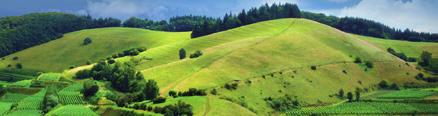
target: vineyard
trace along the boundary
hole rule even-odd
[[[40,110],[18,110],[10,112],[9,113],[4,116],[42,116],[42,111]]]
[[[384,114],[388,115],[403,114],[437,114],[438,112],[438,104],[434,104],[412,103],[401,103],[379,102],[353,102],[351,103],[344,103],[336,106],[326,107],[305,108],[297,110],[293,110],[286,113],[289,115],[308,114],[320,114],[324,115],[337,114]]]
[[[14,82],[22,80],[32,79],[35,77],[30,76],[17,74],[13,73],[9,73],[0,71],[0,80],[3,81]]]
[[[12,103],[4,102],[0,102],[0,115],[2,115],[9,111],[11,109]]]
[[[65,105],[46,114],[48,116],[69,116],[73,115],[82,116],[96,116],[98,115],[91,110],[91,109],[85,106],[81,105]]]
[[[44,98],[46,93],[46,89],[41,89],[43,90],[39,90],[41,91],[31,96],[25,98],[19,102],[18,103],[16,109],[17,110],[41,110],[43,105]]]
[[[5,102],[17,103],[23,99],[29,96],[30,95],[21,94],[17,93],[13,93],[7,92],[9,93],[4,94],[1,99],[0,101]]]
[[[80,92],[82,90],[83,86],[80,84],[73,84],[63,89],[59,92],[58,93],[59,101],[60,103],[65,105],[70,104],[83,104],[84,102],[83,98]]]
[[[421,99],[438,93],[438,92],[430,90],[416,89],[406,89],[408,90],[403,90],[395,92],[388,93],[378,97],[380,99]]]

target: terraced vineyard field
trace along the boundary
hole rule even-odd
[[[438,104],[415,103],[401,103],[379,102],[353,102],[351,103],[345,103],[335,106],[322,107],[308,108],[304,108],[299,110],[295,110],[287,112],[288,115],[308,115],[312,114],[329,115],[352,115],[367,114],[382,115],[382,114],[386,115],[409,114],[437,114],[438,112]]]
[[[8,93],[10,92],[7,93],[2,96],[0,101],[5,102],[17,103],[23,99],[29,96],[29,95],[22,94],[16,93]]]
[[[9,111],[10,110],[13,103],[4,102],[0,102],[0,115],[2,115]]]
[[[19,102],[18,103],[16,109],[19,110],[42,110],[43,103],[46,92],[46,89],[41,89],[43,90],[39,90],[41,91],[31,96],[25,98]]]
[[[59,92],[58,93],[59,101],[60,103],[65,105],[70,104],[83,104],[84,102],[84,101],[80,92],[82,90],[83,86],[80,84],[73,84],[63,89]]]
[[[95,113],[89,108],[85,106],[81,105],[65,105],[46,114],[48,116],[70,116],[74,115],[81,116],[97,116],[97,114]]]
[[[43,115],[41,110],[15,110],[17,111],[13,111],[5,115],[6,116],[41,116]]]
[[[378,97],[380,99],[421,99],[431,95],[438,94],[438,92],[430,90],[414,89],[406,89],[408,90],[403,90],[395,92],[388,93]]]

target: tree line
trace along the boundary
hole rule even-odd
[[[408,29],[403,30],[392,28],[381,23],[374,21],[361,18],[351,17],[345,17],[341,18],[333,16],[327,16],[320,13],[302,12],[301,14],[302,18],[310,19],[330,26],[346,32],[362,35],[380,38],[402,40],[415,41],[438,42],[438,34],[434,33],[418,32]]]
[[[90,16],[82,16],[70,14],[53,12],[47,13],[33,13],[21,16],[17,16],[3,17],[0,18],[0,57],[37,45],[62,37],[64,33],[66,33],[84,29],[94,28],[109,27],[116,27],[120,26],[121,21],[117,19],[111,18],[102,18],[94,19]]]

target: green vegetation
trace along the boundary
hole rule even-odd
[[[81,105],[66,105],[59,108],[55,109],[45,115],[50,116],[66,116],[73,115],[90,116],[99,116],[89,108],[85,106]]]
[[[37,45],[53,40],[63,37],[63,34],[68,32],[77,31],[82,29],[103,27],[120,26],[120,20],[115,19],[111,18],[99,19],[94,19],[89,16],[79,16],[72,14],[59,13],[55,12],[51,12],[49,13],[34,13],[28,14],[21,16],[16,16],[4,17],[0,18],[0,56],[2,57],[9,54]],[[46,22],[50,19],[50,23]]]
[[[332,107],[307,108],[302,109],[288,112],[287,114],[290,115],[295,115],[299,114],[306,115],[314,114],[325,115],[361,115],[359,114],[368,115],[395,115],[428,114],[434,114],[438,113],[438,111],[434,110],[434,109],[438,108],[438,104],[414,103],[402,103],[380,102],[352,102],[350,103],[343,103],[343,104]]]
[[[415,85],[430,84],[416,79],[415,74],[421,73],[414,66],[402,61],[385,51],[387,47],[381,48],[376,44],[316,22],[303,19],[280,19],[252,24],[229,30],[193,39],[188,39],[188,33],[159,32],[126,28],[109,28],[84,30],[68,34],[63,38],[7,56],[6,60],[0,61],[0,65],[15,64],[19,62],[26,65],[22,70],[51,70],[62,71],[73,64],[79,67],[61,73],[60,78],[39,77],[33,81],[41,83],[41,88],[55,86],[59,103],[49,110],[39,109],[43,112],[50,114],[70,105],[77,105],[78,109],[95,108],[98,114],[117,112],[124,114],[159,114],[168,115],[173,114],[212,115],[266,115],[292,110],[303,110],[310,106],[321,106],[339,103],[344,106],[353,103],[362,103],[367,100],[366,95],[380,88],[390,91],[406,88],[407,85]],[[65,47],[56,52],[46,54],[50,56],[37,56],[33,62],[28,55],[51,48],[46,46],[61,46],[62,43]],[[44,61],[39,65],[25,63],[32,63],[40,58],[49,59],[56,56],[58,60]],[[86,46],[79,46],[85,37],[93,38],[93,43]],[[53,102],[52,95],[47,92],[45,104]],[[33,85],[28,88],[19,88],[20,92],[33,91]],[[13,56],[20,56],[19,60],[13,61],[9,59]],[[49,62],[60,61],[59,66],[54,66]],[[68,50],[76,50],[84,55],[71,55],[77,53]],[[128,57],[119,57],[121,52],[126,53]],[[137,49],[145,46],[149,47],[143,51]],[[81,66],[87,61],[89,65]],[[26,97],[17,101],[21,103]],[[41,80],[58,80],[56,81],[40,81]],[[187,57],[192,59],[180,60]],[[183,47],[184,57],[181,53]],[[359,61],[360,65],[354,62]],[[345,101],[352,101],[344,104]],[[113,41],[123,41],[118,43]],[[390,101],[393,99],[384,99]]]
[[[87,37],[83,40],[83,44],[81,45],[87,45],[92,43],[92,39],[88,37]]]
[[[44,73],[40,75],[39,75],[37,79],[41,81],[59,81],[62,75],[63,74],[57,73]]]
[[[5,56],[7,59],[0,61],[0,68],[5,68],[11,63],[14,67],[17,62],[23,65],[23,69],[30,70],[50,72],[60,72],[69,68],[70,67],[76,67],[82,65],[88,61],[97,62],[102,59],[105,59],[119,53],[132,48],[141,48],[146,46],[150,49],[190,39],[190,32],[163,32],[140,29],[116,27],[118,28],[102,28],[82,30],[65,34],[62,38],[37,46]],[[81,46],[83,42],[83,38],[87,37],[92,37],[93,43],[86,46]],[[21,58],[17,60],[13,60],[11,59],[16,56]],[[52,51],[56,49],[56,53]]]

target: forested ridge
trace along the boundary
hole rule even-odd
[[[438,34],[432,33],[418,32],[408,29],[403,30],[392,28],[381,23],[361,18],[349,17],[345,17],[341,18],[333,16],[327,16],[323,14],[301,11],[296,4],[276,4],[270,5],[266,4],[256,8],[252,8],[248,10],[243,10],[237,14],[227,13],[223,17],[217,18],[202,16],[187,15],[185,16],[176,16],[166,20],[157,21],[132,17],[123,22],[117,19],[111,18],[101,18],[95,19],[90,16],[82,16],[70,14],[53,12],[45,13],[33,13],[21,16],[0,17],[0,56],[4,56],[24,49],[50,41],[62,37],[63,34],[84,29],[106,27],[128,27],[149,29],[153,30],[182,32],[183,31],[192,31],[192,38],[198,37],[234,28],[262,21],[284,18],[304,18],[316,21],[333,27],[346,32],[380,38],[413,41],[417,41],[438,42]]]
[[[33,13],[21,16],[17,16],[5,17],[0,18],[0,56],[4,56],[12,53],[18,51],[37,45],[62,37],[64,33],[76,31],[84,29],[105,27],[109,27],[120,26],[121,21],[117,19],[109,18],[104,18],[94,19],[89,16],[80,16],[71,14],[52,12],[47,13]]]

